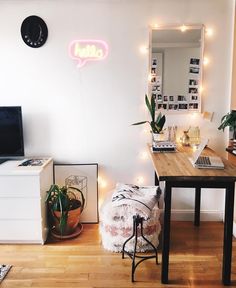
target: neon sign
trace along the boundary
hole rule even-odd
[[[102,60],[106,58],[108,54],[108,47],[107,43],[101,40],[88,40],[84,39],[82,40],[75,40],[71,42],[69,49],[69,53],[71,58],[76,60],[78,64],[77,65],[79,68],[85,65],[87,62],[92,61],[98,61]]]

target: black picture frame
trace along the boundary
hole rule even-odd
[[[98,163],[75,164],[71,164],[55,163],[53,166],[53,180],[54,184],[58,184],[60,186],[68,185],[69,186],[73,186],[80,189],[83,193],[85,197],[85,206],[83,211],[81,215],[81,223],[99,223],[98,204]]]

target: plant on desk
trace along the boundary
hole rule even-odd
[[[150,101],[147,95],[145,95],[145,100],[146,106],[149,112],[151,117],[151,121],[143,121],[131,124],[134,125],[141,125],[147,123],[150,125],[151,131],[153,136],[153,140],[155,141],[159,141],[160,140],[162,135],[163,135],[163,129],[166,119],[165,115],[162,115],[161,111],[156,117],[156,101],[154,95],[152,95]]]
[[[53,184],[47,192],[46,202],[48,207],[49,215],[49,220],[53,235],[64,236],[69,236],[65,238],[70,238],[69,234],[73,236],[75,231],[78,226],[80,220],[80,216],[83,210],[85,202],[84,196],[82,192],[78,189],[74,187],[67,187],[65,186],[61,187],[55,184]]]

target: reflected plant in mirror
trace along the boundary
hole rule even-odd
[[[200,112],[201,104],[201,98],[200,91],[202,75],[204,28],[201,24],[197,26],[188,26],[183,30],[180,26],[166,27],[160,27],[151,30],[150,45],[151,46],[150,63],[151,80],[149,84],[149,90],[152,96],[155,97],[157,104],[157,109],[162,109],[170,111],[177,111],[186,112],[192,110]]]

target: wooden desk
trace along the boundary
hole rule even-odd
[[[161,279],[162,283],[167,284],[168,280],[169,255],[170,235],[171,198],[171,196],[173,187],[195,188],[195,215],[194,224],[199,227],[200,219],[200,208],[201,188],[221,188],[225,189],[225,207],[224,230],[223,256],[222,281],[224,285],[230,285],[231,281],[231,269],[232,247],[233,209],[234,211],[234,190],[236,178],[236,166],[227,160],[222,159],[225,165],[225,169],[221,170],[213,169],[198,169],[193,167],[188,158],[192,153],[192,149],[188,148],[178,147],[178,152],[174,153],[152,153],[149,145],[149,150],[158,181],[165,181],[164,202],[164,216],[162,246],[162,270]],[[204,150],[204,154],[211,155],[215,154],[213,150],[206,148]]]

